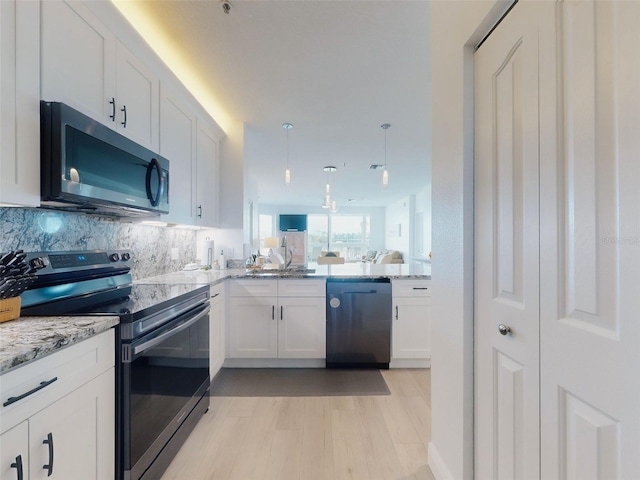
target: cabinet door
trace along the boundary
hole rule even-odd
[[[189,104],[180,94],[173,91],[165,86],[161,86],[160,120],[160,154],[170,161],[169,191],[170,213],[162,216],[164,221],[194,225],[196,224],[195,203],[195,143],[196,121]]]
[[[53,457],[52,478],[94,480],[112,480],[114,476],[114,428],[115,420],[114,383],[114,369],[112,368],[54,403],[29,419],[30,473],[30,480],[47,478],[48,470],[42,467],[50,464]],[[42,442],[52,440],[52,444]]]
[[[159,118],[159,78],[139,58],[135,56],[123,45],[118,42],[117,47],[117,55],[116,76],[117,80],[116,99],[117,114],[116,119],[116,127],[120,133],[153,150],[158,150]]]
[[[324,297],[294,297],[292,298],[279,298],[279,306],[277,314],[278,322],[278,358],[326,358],[326,303]]]
[[[198,225],[206,227],[217,227],[219,216],[218,210],[219,206],[218,193],[219,160],[218,159],[218,141],[215,132],[215,127],[212,122],[204,119],[198,118],[197,127],[197,141],[196,146],[197,168],[196,202],[198,221]]]
[[[219,296],[214,299],[212,296],[210,319],[210,375],[212,379],[215,376],[221,367],[225,357],[224,320],[225,318],[224,314],[225,310],[224,299]]]
[[[40,123],[39,110],[40,93],[39,74],[39,3],[6,0],[0,2],[0,172],[0,203],[27,206],[40,206],[40,143],[34,140],[40,137],[39,128]]]
[[[1,435],[0,436],[0,479],[17,480],[21,478],[25,480],[29,479],[28,426],[28,422],[24,421]],[[22,470],[22,478],[18,474],[20,467]]]
[[[229,358],[276,358],[278,354],[278,322],[276,314],[277,297],[234,297],[230,299],[229,312]]]
[[[431,299],[427,297],[394,298],[392,332],[392,358],[399,359],[426,359],[431,357]]]
[[[43,100],[63,102],[81,111],[85,114],[112,127],[115,119],[110,118],[115,107],[109,103],[115,95],[115,37],[86,6],[79,2],[45,1],[41,3],[41,92]]]

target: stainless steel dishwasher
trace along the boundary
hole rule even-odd
[[[392,318],[392,292],[390,280],[386,278],[328,278],[326,285],[326,310],[327,314],[326,345],[326,368],[389,368]]]

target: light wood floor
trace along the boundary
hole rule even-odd
[[[387,396],[329,397],[211,397],[211,406],[165,473],[161,480],[340,480],[344,479],[361,480],[434,480],[427,464],[427,447],[431,433],[430,370],[384,370],[383,375],[392,394]]]

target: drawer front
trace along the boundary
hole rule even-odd
[[[326,291],[326,283],[324,279],[320,280],[316,279],[280,279],[278,282],[278,297],[325,297]]]
[[[431,280],[394,280],[392,283],[392,295],[395,297],[431,297]]]
[[[224,282],[211,286],[210,290],[211,304],[214,305],[224,300],[225,290],[225,283]]]
[[[7,430],[114,366],[115,362],[114,330],[111,329],[100,334],[35,361],[13,369],[0,377],[0,433]],[[34,392],[19,400],[11,402],[10,398],[19,397],[29,392]],[[3,405],[10,402],[8,406]]]
[[[229,283],[229,295],[232,297],[241,297],[252,296],[256,297],[277,296],[278,290],[278,281],[274,279],[270,279],[246,280],[243,279],[239,280],[234,280]]]

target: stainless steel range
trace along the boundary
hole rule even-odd
[[[133,260],[129,250],[107,251],[41,252],[27,254],[27,260],[40,257],[47,266],[38,271],[38,279],[22,295],[22,315],[118,315],[121,323],[116,329],[116,471],[118,480],[158,479],[209,405],[209,285],[133,285],[130,270]]]

